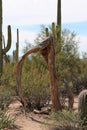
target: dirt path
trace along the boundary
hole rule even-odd
[[[20,130],[42,130],[43,128],[43,126],[37,118],[37,121],[35,121],[29,118],[30,117],[26,117],[23,115],[19,115],[21,116],[18,116],[15,122],[16,127]]]
[[[11,130],[48,130],[46,123],[47,124],[46,120],[48,116],[47,115],[43,115],[31,113],[27,113],[26,116],[24,115],[23,110],[22,104],[17,100],[16,100],[12,102],[9,107],[9,113],[11,117],[17,116],[16,117],[16,119],[14,123],[14,128]],[[75,98],[74,101],[74,109],[76,110],[78,107],[78,98]]]
[[[47,130],[44,128],[47,128],[46,116],[41,115],[37,115],[33,113],[28,113],[27,116],[26,116],[22,114],[19,115],[16,120],[14,124],[15,124],[15,125],[18,129],[19,130]]]
[[[45,130],[46,126],[46,121],[47,115],[34,114],[33,112],[30,112],[26,114],[26,117],[23,111],[22,105],[19,101],[15,100],[17,101],[14,101],[10,104],[9,109],[9,113],[10,117],[17,117],[14,119],[16,119],[14,123],[14,128],[11,130]]]

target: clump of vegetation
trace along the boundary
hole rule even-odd
[[[52,125],[56,127],[61,129],[62,130],[87,130],[87,90],[84,90],[80,93],[79,98],[79,103],[78,108],[79,106],[78,112],[76,112],[72,110],[67,110],[63,109],[62,111],[57,111],[59,112],[52,111],[50,115],[50,119],[54,120],[53,121],[53,124]]]
[[[53,125],[64,130],[66,129],[69,130],[67,129],[71,130],[75,130],[78,129],[78,114],[74,113],[74,111],[63,110],[61,111],[55,112],[51,112],[50,117],[53,121]]]
[[[15,85],[16,87],[15,77],[13,73],[14,69],[14,65],[11,63],[7,63],[9,64],[4,64],[3,68],[4,68],[2,77],[0,79],[0,109],[3,110],[8,107],[12,99],[12,97],[16,95],[16,90],[15,92],[16,88]]]
[[[15,120],[15,118],[11,118],[9,117],[7,112],[3,113],[5,112],[0,111],[0,130],[4,130],[6,128],[10,128],[13,124]]]
[[[11,94],[5,91],[5,92],[0,94],[0,110],[2,110],[6,109],[9,105],[11,101]]]

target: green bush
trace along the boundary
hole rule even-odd
[[[49,91],[49,82],[48,71],[45,66],[43,62],[43,58],[42,60],[40,56],[39,60],[38,57],[34,56],[33,55],[31,60],[27,59],[25,60],[22,70],[22,92],[23,96],[29,100],[30,103],[31,101],[31,105],[34,106],[39,103],[44,104],[47,100],[49,96],[50,92]]]
[[[7,87],[1,86],[0,87],[0,109],[2,110],[7,109],[7,108],[11,102],[12,100],[13,95],[12,91],[8,86],[8,90]]]
[[[74,113],[74,111],[63,110],[61,111],[55,112],[51,112],[50,118],[53,119],[55,123],[53,124],[56,124],[58,127],[66,129],[65,128],[69,129],[67,128],[69,128],[73,130],[77,129],[78,127],[78,114]]]
[[[86,117],[82,118],[81,117],[81,111],[76,112],[74,111],[73,111],[69,110],[71,111],[65,110],[61,110],[63,111],[54,112],[53,110],[50,114],[50,119],[54,121],[51,122],[54,122],[50,125],[58,128],[61,130],[87,130],[87,122]]]

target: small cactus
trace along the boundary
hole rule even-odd
[[[46,37],[50,36],[49,35],[49,31],[48,28],[45,28]]]
[[[51,34],[55,40],[56,37],[56,27],[54,21],[51,26]],[[49,29],[48,28],[45,28],[45,33],[47,38],[50,34],[49,31]]]
[[[80,123],[82,123],[82,127],[85,127],[87,130],[87,89],[85,90],[84,90],[80,93],[78,99],[79,99],[78,102],[79,100],[78,104],[78,108],[80,112],[80,117],[82,122]],[[84,130],[85,130],[85,129],[84,128]]]
[[[52,26],[52,33],[54,40],[55,38],[56,32],[55,23],[53,21]]]

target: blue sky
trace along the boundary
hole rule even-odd
[[[81,21],[83,22],[79,22],[71,23],[73,22],[69,23],[64,23],[62,26],[62,28],[66,28],[72,31],[75,31],[77,35],[82,36],[87,36],[87,29],[86,31],[87,25],[87,21]]]
[[[15,48],[16,38],[16,31],[17,27],[19,29],[20,41],[20,55],[22,55],[22,51],[24,46],[25,46],[25,40],[27,40],[29,42],[33,43],[37,35],[40,30],[40,25],[44,24],[45,25],[49,25],[53,22],[56,22],[57,8],[57,0],[43,0],[45,1],[37,0],[9,0],[7,3],[7,0],[3,0],[3,32],[6,38],[7,36],[7,25],[9,25],[9,23],[12,27],[12,45],[11,49],[8,53],[10,55]],[[72,31],[76,32],[78,36],[80,41],[79,48],[80,53],[87,51],[87,0],[82,0],[84,1],[78,0],[61,0],[62,2],[62,28],[66,28],[71,30]]]
[[[87,25],[87,21],[83,21],[81,22],[77,22],[63,23],[62,25],[62,29],[65,29],[66,28],[72,31],[75,31],[77,35],[86,36],[87,36],[87,29],[86,31]],[[21,30],[28,31],[32,31],[37,33],[41,31],[41,24],[32,24],[30,25],[19,25],[19,27],[18,27],[21,32]],[[15,26],[12,27],[14,31],[15,30],[17,29],[17,28],[16,24]],[[48,26],[51,24],[51,23],[47,25],[45,24],[43,25]]]

